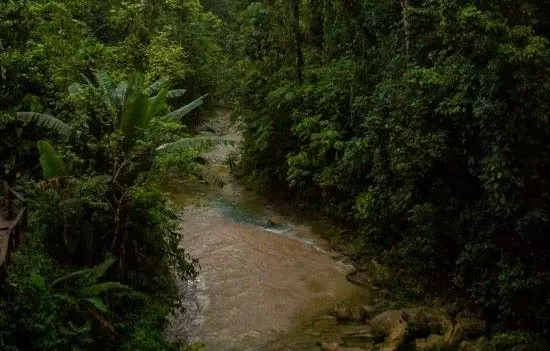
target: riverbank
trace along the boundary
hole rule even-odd
[[[215,141],[213,148],[203,155],[207,169],[200,181],[171,181],[168,187],[173,201],[182,209],[182,244],[201,263],[201,273],[195,281],[180,283],[180,290],[184,297],[184,311],[175,315],[167,332],[170,338],[188,343],[202,343],[205,350],[370,350],[374,349],[395,350],[403,348],[425,350],[438,349],[493,350],[494,341],[485,338],[491,333],[486,323],[475,313],[467,310],[448,297],[432,296],[425,293],[420,285],[406,277],[396,276],[388,269],[373,261],[357,263],[353,261],[353,249],[337,227],[290,210],[292,206],[281,206],[243,187],[231,174],[230,165],[238,158],[240,135],[226,114],[218,113],[202,130],[202,137]]]

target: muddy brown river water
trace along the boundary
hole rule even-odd
[[[192,255],[200,260],[201,271],[196,280],[179,284],[185,299],[185,311],[175,315],[167,332],[172,339],[203,343],[206,350],[299,350],[316,349],[316,342],[329,331],[319,327],[319,316],[325,315],[337,304],[364,300],[368,292],[346,280],[346,275],[353,267],[334,259],[334,254],[325,249],[327,244],[306,224],[292,223],[278,213],[262,198],[246,190],[238,184],[224,170],[224,158],[238,150],[237,143],[230,145],[223,142],[206,155],[210,166],[222,171],[225,185],[221,187],[207,187],[191,190],[180,186],[173,196],[178,200],[193,198],[183,209],[182,244]],[[238,142],[239,136],[225,116],[219,115],[215,121],[217,133],[212,137]]]

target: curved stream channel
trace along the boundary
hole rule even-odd
[[[173,190],[174,198],[180,203],[186,203],[183,213],[182,232],[182,245],[194,257],[200,260],[201,272],[195,281],[181,283],[180,287],[185,297],[185,311],[175,315],[167,332],[172,339],[203,343],[206,350],[300,350],[317,349],[316,343],[329,333],[338,333],[334,322],[324,317],[335,305],[351,301],[363,301],[367,293],[364,289],[346,281],[346,275],[353,267],[333,259],[335,255],[324,249],[326,244],[308,225],[291,222],[276,212],[264,199],[246,190],[231,179],[223,165],[227,156],[237,151],[240,137],[231,126],[227,117],[220,115],[214,120],[216,134],[212,137],[236,142],[219,144],[205,156],[210,166],[223,174],[224,186],[189,189],[182,185]]]

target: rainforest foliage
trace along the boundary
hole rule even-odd
[[[205,146],[203,142],[194,142],[183,122],[191,112],[206,102],[206,93],[215,96],[225,60],[220,38],[223,22],[195,0],[148,1],[6,0],[0,6],[0,177],[9,181],[29,198],[29,232],[21,248],[12,254],[0,287],[0,350],[174,350],[180,347],[165,340],[166,316],[180,303],[175,279],[190,279],[196,275],[197,262],[181,248],[177,213],[156,186],[157,180],[170,174],[181,177],[203,172],[196,158]]]
[[[261,189],[287,189],[295,201],[317,205],[313,210],[322,212],[354,228],[360,258],[377,257],[439,289],[460,294],[480,308],[499,327],[525,328],[548,334],[550,330],[550,235],[550,175],[550,104],[550,5],[541,1],[498,0],[272,0],[260,2],[238,1],[238,34],[234,39],[236,85],[240,111],[245,121],[242,166],[250,183]]]
[[[524,329],[547,335],[550,331],[550,193],[550,46],[550,5],[541,1],[521,0],[226,0],[3,0],[0,5],[0,177],[9,181],[29,198],[29,233],[22,247],[13,254],[0,289],[0,350],[78,350],[82,349],[173,350],[182,347],[165,340],[166,315],[179,303],[175,280],[195,277],[197,262],[179,247],[178,215],[154,183],[165,175],[190,176],[204,172],[199,157],[205,143],[193,138],[185,123],[198,113],[193,110],[212,101],[235,101],[235,115],[242,117],[244,138],[239,169],[257,190],[274,190],[349,227],[359,261],[375,258],[418,279],[428,289],[462,297],[484,312],[492,328]]]

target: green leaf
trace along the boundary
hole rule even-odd
[[[41,275],[35,270],[34,269],[31,273],[30,279],[34,286],[40,289],[46,288],[45,287],[45,278]]]
[[[115,91],[116,99],[115,103],[119,105],[124,105],[125,98],[126,96],[126,92],[128,88],[128,83],[126,82],[120,82]]]
[[[204,103],[204,99],[209,95],[205,95],[199,98],[198,98],[192,102],[174,111],[163,117],[162,118],[162,119],[169,120],[176,120],[180,119],[192,111],[200,106]]]
[[[104,313],[106,313],[108,312],[108,308],[105,304],[100,298],[96,297],[92,297],[90,298],[86,298],[82,300],[89,302],[91,304],[97,309]]]
[[[97,281],[98,279],[102,277],[105,273],[116,261],[114,258],[109,258],[102,263],[96,266],[91,269],[92,274],[91,278],[93,282]]]
[[[87,276],[89,276],[92,272],[90,268],[86,268],[84,269],[78,270],[55,280],[51,283],[51,286],[54,286],[60,283],[65,281],[70,280],[76,277]]]
[[[182,96],[188,91],[185,89],[177,89],[173,90],[170,90],[167,95],[168,98],[177,98]]]
[[[50,179],[59,177],[68,176],[69,174],[68,170],[63,161],[57,152],[49,142],[41,139],[38,143],[38,148],[40,156],[40,162],[42,166],[43,171],[43,175],[45,179]]]
[[[103,71],[97,71],[93,73],[99,86],[102,90],[104,95],[106,106],[110,106],[114,104],[116,96],[115,95],[115,90],[107,72]]]
[[[81,295],[84,296],[88,296],[90,297],[97,296],[104,292],[112,290],[120,290],[129,289],[129,287],[121,283],[117,282],[104,282],[106,283],[95,284],[86,288],[81,291]]]
[[[69,125],[65,123],[53,116],[46,114],[39,113],[33,112],[16,112],[17,119],[23,122],[27,123],[34,122],[38,126],[46,128],[59,134],[67,137],[72,134],[73,130]]]
[[[168,77],[165,77],[161,78],[155,82],[144,91],[146,95],[151,96],[155,93],[159,91],[161,89],[165,87],[170,80]]]
[[[154,117],[158,115],[166,106],[166,100],[167,92],[165,89],[161,89],[159,93],[151,99],[151,104],[150,102],[148,114],[152,117]]]
[[[76,305],[77,301],[75,298],[70,296],[66,294],[54,294],[53,296],[71,305]]]
[[[120,131],[125,134],[129,134],[139,128],[145,127],[152,117],[149,114],[149,109],[150,103],[148,95],[145,94],[141,88],[143,81],[143,74],[137,73],[128,87],[126,91],[119,127]]]

